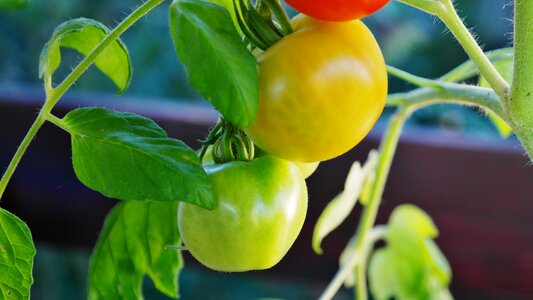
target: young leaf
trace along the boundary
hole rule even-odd
[[[212,3],[196,0],[175,0],[172,4],[170,10],[170,29],[178,57],[183,63],[187,71],[190,83],[229,121],[238,127],[245,128],[249,127],[255,119],[258,108],[258,77],[255,57],[248,51],[237,31],[227,10],[222,7]]]
[[[59,124],[72,135],[72,158],[75,172],[80,181],[90,188],[110,197],[125,200],[184,201],[207,208],[214,207],[214,198],[210,182],[195,152],[181,141],[169,138],[159,126],[149,119],[129,113],[122,113],[99,108],[84,108],[71,111]]]
[[[319,218],[315,226],[313,236],[312,243],[314,251],[318,254],[322,254],[321,242],[324,238],[341,224],[348,216],[353,209],[361,193],[364,183],[366,179],[376,166],[377,162],[377,153],[373,150],[369,155],[368,159],[363,168],[359,162],[355,162],[352,166],[346,180],[344,191],[335,197],[325,208]]]
[[[372,295],[376,300],[387,300],[392,298],[398,294],[399,287],[398,286],[398,280],[395,275],[396,272],[392,268],[398,258],[391,256],[390,252],[385,249],[381,249],[376,251],[375,251],[369,263],[369,283]]]
[[[438,236],[438,230],[436,226],[429,215],[416,206],[408,204],[404,204],[397,207],[392,213],[389,220],[389,224],[390,230],[398,230],[411,233],[422,238],[434,238]]]
[[[448,286],[451,280],[451,270],[444,256],[432,239],[438,235],[438,231],[430,217],[417,207],[410,205],[402,205],[395,209],[389,220],[386,238],[387,246],[375,252],[370,260],[369,269],[370,286],[374,297],[378,299],[389,299],[393,297],[400,300],[405,299],[451,299],[448,290]]]
[[[89,271],[89,300],[106,299],[143,299],[142,292],[142,281],[145,274],[151,278],[158,290],[170,297],[178,298],[178,278],[179,272],[182,267],[182,259],[179,251],[166,249],[166,245],[176,245],[180,243],[177,221],[177,202],[130,201],[118,204],[107,217],[102,231],[91,259]]]
[[[65,47],[73,49],[86,56],[101,42],[110,31],[106,26],[99,22],[91,19],[81,18],[77,18],[63,23],[57,27],[51,39],[43,48],[40,57],[40,64],[39,69],[40,77],[47,81],[51,81],[52,75],[60,65],[61,61],[61,55],[60,48]],[[125,45],[119,38],[115,42],[108,47],[96,58],[95,63],[96,67],[112,80],[119,90],[119,93],[124,92],[129,84],[132,72],[129,54]]]
[[[33,260],[36,253],[30,230],[26,224],[16,216],[0,208],[0,299],[30,299],[30,287],[33,282],[32,272],[33,266]]]
[[[29,1],[30,0],[0,0],[0,10],[13,10],[20,9],[28,5]]]

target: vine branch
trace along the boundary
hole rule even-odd
[[[503,102],[506,101],[509,91],[509,85],[498,72],[484,53],[470,32],[465,26],[461,19],[458,15],[453,5],[452,0],[399,0],[399,1],[422,10],[428,13],[436,16],[441,19],[458,41],[475,64],[479,68],[480,72]]]
[[[403,93],[391,94],[387,99],[387,107],[402,106],[409,106],[416,110],[430,105],[450,103],[478,107],[483,109],[492,111],[504,119],[506,119],[503,109],[498,96],[490,89],[481,87],[452,83],[441,83],[439,89],[421,88],[409,92]]]
[[[45,81],[45,88],[47,92],[47,98],[36,119],[30,128],[13,157],[8,166],[0,181],[0,201],[12,176],[31,142],[50,114],[52,110],[59,100],[66,92],[92,64],[100,54],[122,34],[141,18],[165,0],[148,0],[140,6],[127,17],[110,32],[72,71],[56,88],[51,90],[47,87],[48,83]]]

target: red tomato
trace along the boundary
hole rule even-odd
[[[330,21],[339,22],[363,18],[375,12],[387,4],[390,0],[285,0],[288,4],[297,10],[311,17],[325,21]]]

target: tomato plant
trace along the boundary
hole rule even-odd
[[[331,159],[351,149],[367,134],[386,105],[395,111],[384,134],[378,151],[372,151],[365,165],[356,162],[352,165],[343,190],[327,205],[315,226],[312,247],[321,254],[321,241],[345,220],[359,201],[363,206],[356,233],[341,255],[339,271],[322,294],[321,299],[331,299],[343,284],[354,286],[357,300],[368,299],[367,282],[375,299],[450,299],[451,269],[434,240],[438,235],[437,227],[423,211],[410,205],[399,206],[385,225],[375,225],[387,179],[403,126],[410,115],[419,109],[435,104],[452,103],[477,107],[490,115],[506,135],[514,132],[532,159],[533,155],[533,107],[531,99],[533,58],[533,0],[515,0],[515,27],[513,48],[484,53],[462,22],[450,0],[399,0],[441,19],[472,59],[435,80],[419,77],[385,65],[380,49],[372,34],[360,20],[349,20],[362,17],[385,5],[388,1],[287,1],[293,6],[312,17],[301,15],[290,21],[279,0],[174,0],[170,7],[170,31],[178,58],[183,62],[192,86],[221,113],[221,117],[197,152],[180,140],[172,138],[152,120],[133,114],[92,107],[75,109],[61,118],[54,114],[53,108],[85,71],[93,64],[118,87],[119,94],[127,90],[132,74],[129,52],[119,36],[165,0],[147,0],[112,29],[97,21],[85,18],[71,19],[58,26],[42,50],[39,62],[39,72],[46,93],[43,105],[0,180],[0,198],[34,137],[46,122],[65,130],[71,137],[72,163],[77,178],[89,188],[121,201],[108,215],[90,262],[88,295],[90,299],[141,299],[143,277],[148,274],[158,289],[170,297],[178,298],[178,275],[182,266],[181,251],[188,251],[207,267],[221,271],[244,271],[270,268],[281,260],[298,236],[306,215],[307,189],[304,179],[316,169],[319,161]],[[29,227],[14,214],[0,207],[0,287],[0,298],[29,299],[35,248]],[[61,64],[61,48],[69,48],[85,56],[70,74],[57,84],[54,75]],[[414,91],[387,95],[387,72],[417,86]],[[15,9],[29,1],[0,1],[0,9]],[[478,75],[482,77],[482,87],[460,83]],[[378,241],[385,242],[385,246],[375,250]],[[497,69],[510,71],[503,77]],[[256,144],[265,152],[256,151]]]
[[[331,0],[327,1],[317,0],[287,0],[286,2],[297,10],[305,14],[314,18],[326,21],[333,21],[338,22],[358,19],[366,17],[386,5],[391,0]]]
[[[344,153],[353,147],[363,139],[377,120],[383,109],[387,92],[387,77],[384,61],[379,47],[372,34],[360,20],[338,23],[322,22],[300,14],[292,21],[294,32],[279,41],[266,51],[258,55],[259,77],[259,110],[255,121],[247,131],[255,144],[272,154],[293,161],[308,162],[328,160]]]
[[[222,271],[244,271],[266,269],[276,264],[286,254],[301,230],[307,210],[307,189],[299,169],[291,163],[271,156],[264,156],[249,162],[231,162],[219,165],[206,166],[206,170],[213,187],[217,205],[210,211],[191,204],[180,203],[178,218],[180,233],[189,252],[203,264],[212,269]]]

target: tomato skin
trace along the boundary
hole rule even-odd
[[[259,84],[260,103],[257,118],[250,128],[246,130],[253,142],[270,154],[292,161],[311,162],[327,160],[345,153],[361,141],[367,134],[375,123],[384,108],[387,91],[387,75],[384,60],[379,47],[372,34],[360,20],[340,23],[323,22],[300,14],[291,21],[295,32],[285,37],[264,52],[258,54]]]
[[[340,22],[358,19],[368,16],[386,5],[391,0],[285,0],[288,4],[297,10],[309,16],[323,21]]]
[[[264,156],[249,162],[232,162],[224,164],[207,166],[205,168],[212,183],[217,201],[216,207],[211,211],[184,202],[180,203],[178,213],[178,223],[181,236],[190,253],[204,265],[214,270],[232,272],[267,269],[278,263],[293,244],[303,225],[307,208],[307,189],[303,178],[298,168],[292,163],[270,156]]]

